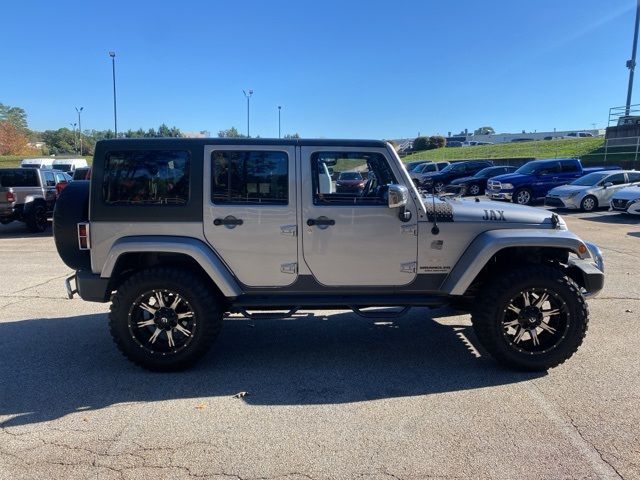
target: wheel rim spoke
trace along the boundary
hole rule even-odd
[[[539,339],[535,328],[529,330],[529,334],[534,346],[536,346],[540,345]]]
[[[188,312],[186,312],[177,314],[178,321],[179,320],[186,318],[190,318],[194,316],[194,313],[190,311]]]
[[[517,307],[512,303],[506,308],[511,311],[517,314],[519,314],[521,310],[521,309]]]
[[[175,343],[173,337],[172,331],[171,330],[167,330],[169,331],[166,331],[167,338],[169,347],[175,347]]]
[[[175,328],[175,330],[179,332],[188,337],[192,336],[191,335],[191,331],[190,331],[182,326],[183,325],[178,324]]]
[[[536,307],[541,308],[543,304],[547,301],[549,297],[548,293],[544,292],[538,298],[533,305]]]
[[[519,343],[522,339],[522,338],[527,331],[527,330],[521,327],[520,327],[514,339],[514,343]]]
[[[157,327],[153,334],[149,339],[150,344],[154,344],[160,334],[163,330]]]
[[[544,317],[548,317],[550,316],[557,315],[562,311],[559,309],[552,309],[550,310],[542,310],[542,313]]]
[[[155,292],[155,297],[160,307],[165,307],[164,299],[162,293],[163,292]]]
[[[157,309],[144,303],[140,303],[140,308],[144,310],[153,315],[154,314],[156,313]]]
[[[140,322],[137,323],[138,328],[141,328],[154,325],[155,323],[154,319],[149,319],[151,320],[148,320]]]
[[[519,325],[519,320],[517,319],[515,320],[510,321],[503,323],[504,328],[505,327],[515,327]]]
[[[175,310],[179,304],[182,300],[182,299],[183,298],[176,294],[174,300],[170,306],[169,307],[170,309]]]
[[[556,333],[556,329],[548,325],[547,323],[543,322],[539,325],[539,327],[548,332],[552,334],[554,334]]]

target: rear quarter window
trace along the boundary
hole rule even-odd
[[[187,205],[190,195],[190,152],[179,150],[133,150],[131,151],[116,151],[110,152],[106,155],[102,187],[103,202],[109,205]]]
[[[4,170],[0,171],[0,187],[37,187],[39,186],[37,174],[34,170],[24,169],[14,169],[12,170]]]

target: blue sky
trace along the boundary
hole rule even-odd
[[[118,129],[157,127],[162,121],[186,131],[208,130],[212,133],[233,126],[246,131],[246,105],[241,89],[254,89],[251,105],[251,134],[266,137],[277,136],[277,105],[282,105],[282,133],[298,132],[304,137],[401,138],[418,134],[444,134],[491,124],[497,131],[583,129],[606,125],[608,108],[625,103],[627,79],[626,60],[630,57],[635,9],[635,0],[437,1],[306,1],[189,1],[167,3],[142,1],[74,2],[61,0],[4,2],[0,38],[0,102],[27,109],[30,128],[41,130],[68,126],[75,118],[74,106],[84,106],[83,128],[113,128],[111,68],[108,50],[117,51]]]

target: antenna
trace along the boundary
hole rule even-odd
[[[431,231],[432,235],[438,235],[439,233],[439,228],[437,224],[436,206],[435,199],[435,186],[432,191],[432,202],[433,210],[432,215],[433,225]]]

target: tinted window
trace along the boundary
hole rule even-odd
[[[640,182],[640,172],[628,172],[628,180],[630,183],[635,182]]]
[[[285,152],[271,151],[213,151],[212,156],[212,201],[217,204],[249,204],[286,205],[288,201],[288,156]]]
[[[564,173],[571,173],[580,172],[580,167],[578,163],[578,162],[571,160],[564,160],[560,162],[563,174]]]
[[[56,183],[66,182],[68,181],[64,174],[62,173],[56,173],[55,175],[55,179]]]
[[[39,186],[36,171],[25,169],[15,169],[13,170],[0,170],[0,186],[9,187],[35,187]]]
[[[134,150],[111,152],[107,153],[103,181],[103,198],[105,203],[115,205],[185,205],[189,199],[189,179],[190,157],[188,152],[173,150]]]
[[[56,185],[56,181],[53,172],[44,172],[44,176],[45,182],[47,187],[52,187]]]
[[[319,152],[312,155],[311,160],[314,193],[313,195],[314,205],[387,205],[387,185],[395,182],[395,178],[386,159],[382,154],[370,152],[363,153],[355,152]],[[359,172],[365,181],[355,184],[345,185],[337,184],[327,172],[329,167],[333,168],[334,172]]]
[[[625,177],[624,173],[619,173],[610,176],[605,179],[605,183],[612,183],[615,185],[620,185],[626,183]]]
[[[71,170],[72,165],[68,164],[55,164],[57,165],[53,165],[53,169],[62,171],[67,172]]]
[[[80,169],[76,169],[73,175],[73,180],[85,180],[87,176],[87,174],[89,170],[88,168],[82,168]]]

